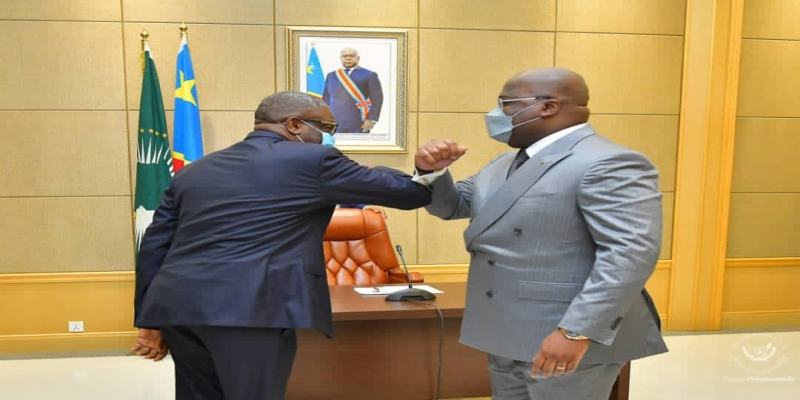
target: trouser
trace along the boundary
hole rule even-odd
[[[509,359],[489,354],[489,369],[492,391],[492,400],[608,400],[614,384],[624,364],[620,363],[598,364],[580,364],[575,372],[557,377],[553,376],[546,378],[531,378],[530,373],[532,363]]]
[[[296,333],[294,329],[272,328],[250,328],[195,326],[172,326],[162,328],[162,333],[171,353],[175,366],[176,400],[283,400],[285,395],[297,348]]]

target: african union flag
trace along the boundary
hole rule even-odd
[[[162,194],[170,183],[173,173],[173,168],[162,95],[155,63],[151,57],[150,46],[146,42],[143,53],[144,63],[143,80],[141,93],[138,129],[137,152],[136,183],[133,207],[135,224],[135,251],[138,252],[141,241],[147,228],[151,223]]]

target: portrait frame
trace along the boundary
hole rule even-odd
[[[326,100],[340,128],[335,135],[337,148],[344,152],[355,153],[407,153],[408,127],[407,94],[408,86],[407,29],[360,28],[338,27],[287,27],[287,81],[289,90],[305,92]],[[359,58],[358,67],[362,69],[353,79],[346,77],[336,70],[344,70],[340,52],[347,48],[357,49]],[[362,123],[365,104],[367,118],[379,116],[369,132],[357,132],[355,126]],[[314,74],[321,68],[324,93],[319,93],[319,83],[319,75]],[[313,63],[312,48],[316,54],[317,62]],[[361,108],[355,106],[360,102]],[[364,74],[370,74],[368,79]],[[381,90],[374,90],[376,86]]]

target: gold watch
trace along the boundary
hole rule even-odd
[[[589,337],[582,335],[576,333],[563,328],[559,328],[559,330],[567,339],[574,340],[589,340]]]

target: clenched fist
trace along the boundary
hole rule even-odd
[[[415,165],[417,170],[430,171],[435,171],[449,166],[466,153],[467,147],[463,145],[459,145],[454,141],[447,139],[442,140],[438,139],[433,139],[419,148],[415,155]]]

